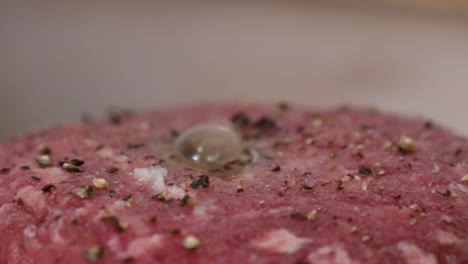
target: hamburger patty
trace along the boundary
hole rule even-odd
[[[289,106],[285,104],[266,106],[251,104],[203,104],[139,114],[113,114],[108,121],[90,121],[38,131],[0,144],[0,263],[336,263],[468,263],[468,140],[424,119],[409,119],[371,109],[356,109],[344,107],[335,110],[317,111]],[[241,154],[208,165],[195,162],[190,152],[204,150],[193,146],[181,152],[176,152],[174,144],[189,144],[181,139],[189,128],[203,123],[215,123],[235,131],[243,142]],[[226,151],[238,147],[234,142],[222,147]]]

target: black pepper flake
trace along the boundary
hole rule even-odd
[[[307,190],[313,190],[313,187],[310,186],[304,183],[301,185],[301,187],[302,189]]]
[[[25,165],[23,166],[21,166],[20,169],[23,170],[30,170],[30,167]]]
[[[81,198],[85,198],[89,197],[93,194],[94,190],[92,186],[88,185],[83,185],[78,187],[77,187],[72,190],[72,194],[73,193],[79,197]]]
[[[182,206],[186,206],[189,202],[191,198],[189,195],[185,195],[181,200],[180,203]]]
[[[357,159],[363,159],[365,157],[363,153],[359,151],[355,152],[354,151],[351,155],[351,156],[356,158]]]
[[[127,147],[129,149],[138,149],[143,147],[146,145],[143,143],[130,143],[132,144],[128,144]]]
[[[172,234],[179,234],[181,233],[181,229],[177,228],[168,228],[167,231],[168,232]]]
[[[132,194],[125,194],[127,195],[123,195],[122,200],[124,201],[128,201],[132,198]]]
[[[397,195],[393,195],[391,196],[393,199],[398,200],[402,198],[402,195],[398,194]]]
[[[160,194],[156,194],[150,197],[153,198],[151,199],[163,202],[165,201],[165,198],[163,194],[159,193]]]
[[[447,189],[446,191],[442,192],[438,191],[437,193],[443,196],[444,197],[451,197],[451,191]]]
[[[111,174],[113,174],[119,171],[119,168],[113,167],[110,168],[106,171]]]
[[[1,169],[0,170],[0,174],[6,174],[10,173],[11,169],[12,168],[3,168]]]
[[[296,261],[295,264],[310,264],[307,260],[301,259],[300,259]]]
[[[51,184],[46,184],[41,190],[45,193],[49,192],[55,189],[56,189],[55,185]]]
[[[342,180],[339,180],[337,183],[337,190],[343,190],[344,188],[344,184]]]
[[[152,216],[151,218],[150,216],[149,222],[152,223],[156,223],[157,221],[157,217],[156,216]]]
[[[121,224],[119,219],[115,216],[108,216],[106,217],[102,217],[101,220],[102,222],[107,223],[108,223],[114,226],[119,233],[120,231],[120,233],[125,231],[125,229]]]
[[[239,127],[244,127],[249,125],[250,124],[250,120],[248,116],[243,112],[239,112],[235,114],[231,117],[231,122],[235,125]]]
[[[190,186],[195,189],[197,189],[201,187],[206,188],[208,188],[210,183],[209,181],[209,177],[205,175],[200,175],[194,180],[192,182]]]
[[[39,153],[39,154],[44,155],[49,155],[51,154],[51,150],[48,146],[42,145],[40,145],[37,149]]]
[[[272,166],[271,169],[272,172],[277,172],[281,171],[281,167],[278,165],[276,164]]]
[[[304,213],[300,212],[294,212],[290,214],[290,217],[294,219],[303,220],[307,219],[307,217]]]
[[[360,174],[367,175],[371,175],[373,174],[372,170],[369,167],[362,165],[359,168],[358,173]]]
[[[125,114],[125,112],[121,111],[116,111],[109,113],[109,122],[114,125],[120,125],[122,123],[122,119]]]
[[[36,180],[34,181],[39,181],[42,179],[38,177],[33,175],[32,177],[31,175],[31,179]]]
[[[290,107],[288,103],[284,102],[279,102],[277,106],[280,111],[286,111],[290,109]]]
[[[259,129],[271,129],[276,128],[276,124],[275,121],[268,117],[264,116],[263,116],[254,123],[254,126]]]
[[[77,218],[73,218],[71,221],[71,224],[74,225],[79,225],[79,222]]]
[[[79,159],[73,159],[69,162],[74,166],[79,167],[83,165],[85,162],[83,160]]]
[[[79,173],[83,171],[79,168],[80,167],[74,165],[70,163],[64,162],[59,162],[59,166],[61,164],[62,169],[63,169],[68,172],[73,173]]]
[[[104,248],[97,246],[91,246],[84,251],[83,254],[85,258],[92,262],[95,262],[99,260],[103,257],[104,252]]]
[[[429,120],[424,123],[424,128],[427,129],[432,129],[434,126],[433,122]]]

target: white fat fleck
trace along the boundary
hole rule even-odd
[[[446,231],[440,230],[436,230],[435,232],[435,236],[438,242],[443,245],[454,245],[458,244],[462,242],[463,241],[452,233]]]
[[[153,167],[145,168],[135,168],[133,172],[134,177],[138,179],[138,181],[143,182],[148,182],[152,183],[152,188],[156,190],[157,192],[161,192],[165,190],[166,188],[164,181],[164,179],[167,175],[167,170],[164,168],[160,166],[151,166]]]
[[[52,242],[59,244],[63,244],[66,242],[60,233],[60,232],[63,226],[64,222],[65,221],[61,218],[57,220],[56,223],[51,230],[51,238]]]
[[[115,161],[122,163],[124,163],[128,161],[128,156],[124,155],[119,155],[115,157]]]
[[[166,197],[170,199],[180,199],[184,197],[185,195],[185,190],[180,187],[174,185],[172,186],[167,187],[167,193]]]
[[[114,156],[114,154],[113,150],[107,147],[105,148],[104,148],[98,151],[97,154],[99,156],[102,158],[106,159],[110,158]]]
[[[32,173],[35,175],[39,176],[43,182],[52,183],[56,183],[68,178],[68,174],[67,176],[61,169],[54,167],[52,168],[48,168],[34,169]]]
[[[292,254],[298,251],[303,245],[311,242],[311,240],[307,238],[302,238],[298,237],[294,234],[285,229],[279,229],[270,232],[258,239],[251,242],[251,245],[256,248],[261,249],[272,252],[279,253]]]
[[[273,208],[268,211],[268,213],[273,214],[277,214],[289,211],[292,211],[293,208],[289,206],[285,207],[281,207]]]
[[[23,231],[24,236],[28,238],[34,238],[36,236],[37,232],[37,227],[34,225],[28,225]]]
[[[408,264],[437,264],[437,261],[434,255],[426,253],[417,246],[416,245],[405,242],[400,242],[397,244],[397,248],[401,251],[402,251],[403,256]]]
[[[120,239],[117,235],[113,236],[106,242],[107,247],[112,251],[112,252],[117,253],[121,251],[122,249],[122,247]]]
[[[35,214],[40,215],[44,215],[47,211],[47,205],[42,191],[38,190],[31,186],[27,186],[18,190],[16,197],[22,199],[25,205],[29,207],[33,210]]]
[[[456,190],[461,192],[465,194],[466,195],[468,195],[468,187],[467,187],[462,184],[456,183],[452,183],[449,185],[452,190]]]
[[[126,251],[128,255],[133,257],[137,257],[137,258],[146,254],[151,254],[153,250],[162,247],[163,235],[159,234],[155,234],[153,235],[148,237],[144,237],[138,238],[130,242],[128,246]]]
[[[347,251],[340,245],[336,244],[336,245],[323,246],[308,255],[307,260],[312,263],[319,264],[351,264],[358,263],[351,259]]]
[[[216,210],[218,208],[213,200],[207,200],[202,203],[197,203],[193,210],[193,215],[199,217],[206,218],[210,218],[210,217],[209,213]]]
[[[182,199],[185,195],[185,190],[179,186],[173,185],[167,187],[164,181],[168,173],[167,169],[160,166],[154,166],[146,168],[137,168],[133,170],[133,175],[139,182],[152,184],[152,187],[155,191],[160,193],[166,191],[166,198],[173,199]]]

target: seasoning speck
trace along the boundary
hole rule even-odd
[[[277,106],[280,111],[285,111],[289,110],[290,106],[285,102],[279,102]]]
[[[82,166],[85,162],[83,160],[79,159],[72,159],[70,162],[71,164],[78,167]]]
[[[93,180],[93,185],[97,188],[107,188],[108,186],[109,185],[107,180],[103,178],[96,178],[94,179]]]
[[[51,161],[50,156],[46,155],[40,155],[35,158],[35,161],[41,165],[46,166],[47,166],[51,164]]]
[[[316,210],[311,211],[307,216],[307,219],[311,221],[315,221],[318,217],[318,211]]]
[[[205,175],[200,175],[202,176],[198,176],[195,180],[193,180],[190,186],[195,189],[197,189],[201,187],[206,188],[208,188],[210,183],[209,181],[209,177]]]
[[[113,174],[119,171],[119,169],[115,167],[112,167],[108,169],[107,172],[111,174]]]
[[[195,205],[196,202],[194,198],[188,195],[186,195],[181,199],[180,203],[182,206],[191,205]]]
[[[342,180],[338,180],[337,185],[337,190],[343,190],[344,188],[344,184]]]
[[[84,254],[85,258],[92,262],[95,262],[102,258],[103,254],[104,254],[104,250],[102,247],[96,246],[91,246],[85,250],[83,254]]]
[[[55,185],[51,184],[49,184],[45,185],[42,189],[42,191],[46,193],[47,192],[49,192],[56,188]]]
[[[74,165],[70,163],[65,162],[61,162],[61,166],[65,171],[73,173],[78,173],[83,171],[79,168],[80,167]]]
[[[294,212],[290,214],[290,217],[294,219],[298,219],[302,220],[307,219],[307,216],[301,212]]]
[[[321,118],[317,118],[312,121],[312,125],[315,127],[319,127],[323,125],[323,120]]]
[[[118,232],[123,232],[125,229],[124,225],[122,225],[119,219],[115,216],[109,216],[101,218],[101,221],[105,223],[108,223],[112,225],[116,228]]]
[[[360,174],[367,175],[371,175],[373,174],[372,170],[369,167],[362,165],[359,168],[358,173]]]
[[[199,239],[196,236],[190,235],[186,237],[185,237],[183,241],[183,245],[185,249],[191,250],[195,249],[199,247],[201,243]]]
[[[276,124],[275,121],[268,117],[264,116],[263,116],[254,123],[254,125],[256,128],[263,129],[269,129],[276,128]]]
[[[132,199],[132,194],[125,194],[127,195],[123,195],[122,200],[125,201],[130,201],[131,197]]]
[[[239,112],[235,114],[231,117],[231,122],[235,125],[239,127],[244,127],[250,124],[250,121],[247,115],[243,112]]]
[[[275,165],[272,166],[271,169],[272,172],[277,172],[281,171],[281,167],[280,166],[275,164]]]
[[[73,189],[72,192],[73,193],[79,197],[82,198],[86,198],[91,196],[93,192],[93,187],[89,185],[82,185],[84,186],[80,186]]]
[[[371,238],[371,236],[369,235],[366,235],[362,236],[362,241],[365,242],[369,241]]]
[[[49,155],[51,153],[51,149],[47,146],[43,144],[39,145],[37,148],[37,152],[38,150],[39,154],[44,155]]]
[[[415,151],[416,150],[416,146],[414,141],[412,138],[405,136],[403,136],[398,140],[397,145],[399,150],[404,153],[411,153]]]
[[[462,182],[468,182],[468,174],[466,175],[465,175],[459,180]]]

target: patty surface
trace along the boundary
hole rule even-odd
[[[201,104],[138,114],[115,114],[107,121],[90,121],[38,131],[0,144],[0,263],[294,263],[425,263],[468,263],[468,140],[422,118],[410,119],[369,109],[340,108],[333,110],[320,111],[285,105],[227,104]],[[250,154],[211,169],[192,166],[173,153],[173,143],[178,135],[194,125],[213,122],[230,124],[244,140]]]

